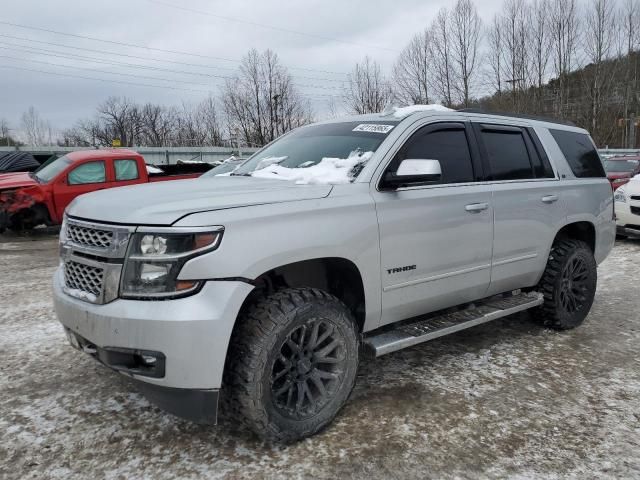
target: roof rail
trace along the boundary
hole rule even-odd
[[[553,118],[542,116],[523,114],[519,113],[499,112],[494,112],[476,108],[464,108],[456,110],[459,112],[466,113],[472,113],[501,116],[533,120],[534,120],[576,127],[576,125],[572,122],[567,120],[561,120]]]

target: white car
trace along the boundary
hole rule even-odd
[[[631,181],[616,190],[614,195],[617,232],[619,236],[640,238],[640,175],[636,175]]]

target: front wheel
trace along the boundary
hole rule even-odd
[[[583,322],[590,310],[594,299],[597,281],[597,267],[592,251],[585,242],[571,239],[557,240],[552,248],[546,268],[539,286],[540,290],[544,296],[544,302],[538,312],[538,316],[544,325],[560,330],[575,328]]]
[[[226,404],[233,415],[262,437],[285,442],[302,439],[317,432],[330,423],[347,400],[354,386],[358,364],[358,339],[355,323],[350,312],[339,299],[321,290],[309,288],[291,288],[276,292],[256,303],[238,320],[239,324],[232,337],[225,376]]]

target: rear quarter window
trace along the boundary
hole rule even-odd
[[[575,176],[579,178],[602,177],[606,177],[605,171],[599,156],[590,137],[586,134],[568,131],[550,129],[549,131],[557,143]]]

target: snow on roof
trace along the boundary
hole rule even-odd
[[[353,174],[354,170],[357,165],[366,163],[373,154],[372,150],[364,153],[354,152],[347,159],[335,158],[324,158],[318,163],[309,167],[299,168],[289,168],[274,163],[251,173],[252,177],[295,181],[296,184],[344,184],[349,183],[354,179]]]
[[[392,115],[396,118],[403,118],[415,112],[428,111],[448,112],[453,110],[438,104],[432,104],[422,105],[418,104],[404,107],[394,107]]]

